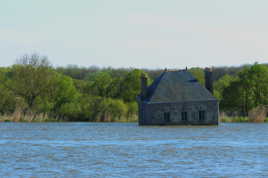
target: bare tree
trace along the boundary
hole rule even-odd
[[[19,65],[29,66],[36,67],[51,67],[51,64],[46,56],[41,56],[35,53],[35,54],[28,55],[28,54],[25,55],[16,60],[16,64]]]

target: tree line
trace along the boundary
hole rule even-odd
[[[136,121],[138,108],[136,101],[136,97],[140,91],[140,78],[143,73],[146,75],[144,71],[137,69],[126,69],[120,70],[108,68],[106,69],[97,69],[91,68],[86,70],[82,68],[70,69],[69,67],[65,68],[53,68],[46,57],[35,55],[26,55],[20,58],[13,66],[0,68],[0,115],[6,119],[22,121],[46,120],[71,121]]]
[[[150,84],[163,70],[157,70],[126,68],[117,69],[92,67],[87,68],[75,66],[60,67],[54,68],[46,57],[34,54],[22,56],[13,66],[0,68],[0,113],[2,120],[23,121],[103,121],[136,121],[138,109],[136,98],[140,91],[140,76],[147,75]],[[226,113],[233,114],[247,115],[250,110],[259,106],[268,104],[268,69],[267,65],[262,65],[257,64],[238,67],[224,67],[214,68],[214,94],[220,101],[220,109]],[[188,69],[198,80],[203,86],[205,82],[204,77],[204,71],[201,67]]]

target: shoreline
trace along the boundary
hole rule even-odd
[[[55,123],[74,122],[72,123],[79,122],[98,123],[138,123],[138,120],[133,119],[133,120],[117,119],[119,120],[115,119],[114,121],[91,121],[79,120],[73,121],[75,120],[69,120],[71,121],[61,119],[53,118],[37,118],[33,119],[15,118],[7,116],[0,116],[0,123],[6,122],[19,123]],[[223,117],[219,119],[219,123],[268,123],[268,116],[264,121],[258,122],[252,120],[248,117]]]

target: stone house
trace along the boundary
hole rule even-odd
[[[144,76],[141,77],[141,94],[137,97],[139,108],[139,125],[217,125],[219,118],[219,104],[216,98],[212,94],[213,90],[212,79],[212,72],[209,68],[205,70],[205,83],[206,87],[201,86],[195,77],[194,78],[190,72],[186,70],[174,71],[170,71],[166,70],[157,78],[154,81],[150,86],[147,86],[147,78]]]

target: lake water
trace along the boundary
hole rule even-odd
[[[217,127],[140,127],[135,123],[0,123],[0,177],[244,177],[268,177],[268,124],[221,124]]]

